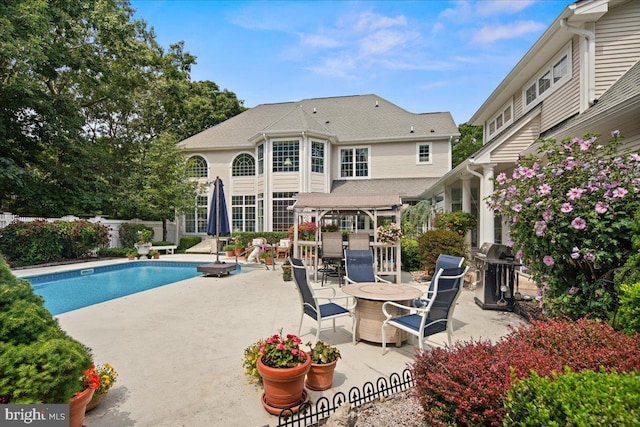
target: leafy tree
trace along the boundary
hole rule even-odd
[[[459,141],[452,147],[452,168],[454,168],[461,163],[480,148],[482,147],[483,135],[483,127],[470,125],[466,123],[462,123],[458,128],[461,135]]]

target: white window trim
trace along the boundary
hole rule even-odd
[[[558,54],[535,74],[534,78],[530,79],[522,88],[522,94],[523,114],[529,111],[569,81],[571,80],[573,73],[572,67],[573,63],[572,50],[572,42],[570,41]],[[555,83],[553,80],[553,67],[566,55],[567,57],[567,74]],[[547,73],[550,73],[551,79],[551,86],[542,94],[538,93],[538,80]],[[526,101],[526,90],[535,83],[536,85],[536,99],[528,105]]]
[[[355,146],[343,146],[339,147],[338,156],[338,179],[352,180],[363,179],[371,179],[371,145],[357,145]],[[366,147],[367,151],[367,156],[368,176],[355,176],[355,163],[354,166],[354,175],[349,177],[344,177],[341,175],[342,155],[341,157],[342,150],[354,150]],[[354,154],[354,162],[355,160],[355,152]]]
[[[321,175],[325,174],[327,169],[327,146],[326,141],[316,140],[311,140],[311,151],[310,162],[311,160],[310,169],[311,173]],[[313,169],[313,145],[314,143],[321,144],[323,147],[323,172],[314,172]]]
[[[485,127],[487,134],[487,140],[491,139],[491,138],[497,134],[502,130],[513,123],[514,119],[514,115],[513,98],[512,98],[500,108],[498,113],[495,114],[490,120],[485,123]],[[504,113],[510,106],[511,112],[511,116],[510,120],[506,121],[504,119]],[[498,126],[497,119],[502,116],[503,120],[502,125]],[[494,125],[494,129],[491,133],[491,126],[492,122]]]
[[[419,165],[433,164],[433,144],[430,142],[418,142],[420,143],[416,143],[416,164]],[[429,161],[420,161],[420,147],[422,146],[428,146],[429,148]]]
[[[293,137],[295,138],[284,138],[276,139],[272,140],[271,145],[270,161],[271,165],[271,171],[275,174],[279,174],[300,173],[302,168],[302,160],[303,162],[302,153],[302,143],[301,139]],[[297,143],[298,151],[298,170],[278,171],[276,172],[274,169],[275,151],[275,147],[277,143],[290,143],[294,143],[293,142]]]
[[[242,178],[255,177],[257,174],[258,165],[257,164],[257,160],[253,153],[246,151],[241,151],[236,154],[233,158],[231,162],[231,177],[234,178]],[[233,172],[234,164],[237,158],[242,154],[246,154],[252,157],[254,162],[254,170],[252,175],[234,175]]]

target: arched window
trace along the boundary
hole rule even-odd
[[[200,156],[193,156],[188,159],[188,173],[190,178],[208,178],[208,169],[206,160]]]
[[[247,153],[244,153],[237,155],[233,162],[232,169],[232,176],[255,176],[255,160],[253,156]]]

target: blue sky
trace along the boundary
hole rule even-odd
[[[192,70],[192,80],[211,80],[221,88],[233,91],[249,108],[263,103],[297,101],[302,99],[374,93],[413,113],[449,111],[457,124],[467,121],[570,1],[560,0],[400,1],[221,1],[135,0],[130,3],[136,11],[135,18],[144,20],[155,29],[159,43],[164,47],[181,40],[185,42],[185,50],[197,57],[197,63]]]

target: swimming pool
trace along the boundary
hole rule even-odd
[[[44,305],[54,316],[63,313],[91,305],[187,279],[201,275],[196,269],[202,262],[139,261],[134,261],[115,265],[81,269],[77,270],[33,276],[22,277],[31,282],[35,293],[44,297]]]

